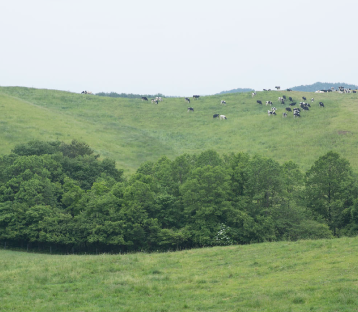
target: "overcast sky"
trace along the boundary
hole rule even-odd
[[[64,90],[75,92],[83,91],[150,94],[159,93],[170,95],[190,96],[194,94],[212,94],[225,90],[248,87],[258,90],[280,86],[284,88],[317,82],[342,82],[358,84],[357,40],[358,18],[358,0],[333,1],[329,0],[244,0],[189,0],[172,1],[74,0],[3,0],[0,5],[0,43],[0,86],[20,86]]]

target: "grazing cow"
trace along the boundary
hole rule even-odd
[[[201,96],[197,95],[193,95],[194,100],[195,99],[197,99]]]
[[[306,101],[306,97],[302,97],[303,100]]]
[[[225,100],[221,100],[221,104],[225,104],[226,106],[226,101]]]
[[[154,103],[155,99],[151,99],[151,103]]]
[[[252,95],[253,98],[256,94],[256,92],[253,92]]]
[[[266,101],[266,106],[269,104],[270,105],[274,104],[271,102],[273,101]]]
[[[319,102],[319,106],[321,107],[325,107],[324,106],[323,102]]]
[[[260,100],[255,101],[257,102],[257,103],[262,105],[262,101]]]
[[[296,105],[296,102],[292,102],[294,103],[291,103],[288,105],[292,106]]]
[[[90,91],[82,91],[81,94],[94,94]]]
[[[268,116],[275,115],[277,115],[275,111],[272,111],[268,110]]]
[[[283,114],[283,117],[287,117],[287,113],[285,111]]]
[[[287,107],[286,110],[287,111],[291,112],[293,110],[289,107]]]
[[[286,100],[286,96],[284,95],[281,97],[285,100]]]
[[[221,115],[219,114],[215,114],[214,113],[213,118],[217,118]]]
[[[291,101],[293,101],[292,97],[289,97],[289,101],[293,102]]]
[[[300,114],[300,112],[296,111],[293,113],[294,118],[295,117],[301,117]]]
[[[226,120],[227,118],[225,115],[221,115],[219,116],[220,120]]]
[[[185,101],[188,103],[190,103],[190,99],[189,98],[185,98]]]
[[[358,91],[354,90],[351,92],[355,93]]]
[[[192,107],[188,107],[188,108],[187,112],[191,112],[190,111],[194,112],[194,109]]]
[[[144,99],[144,101],[148,101],[147,97],[141,97],[142,102]]]
[[[311,98],[311,102],[314,102],[314,98]]]
[[[274,87],[278,90],[280,90],[280,86],[276,86]]]

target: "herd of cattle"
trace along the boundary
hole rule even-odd
[[[297,102],[293,102],[293,98],[288,96],[288,101],[291,102],[287,104],[290,106],[285,108],[285,112],[281,115],[284,117],[288,116],[287,112],[292,112],[294,117],[300,117],[301,110],[305,110],[307,111],[311,108],[311,104],[304,101],[307,101],[306,97],[302,97],[303,101],[299,103],[298,107],[292,108],[290,107],[296,106]],[[336,90],[332,87],[331,89],[325,90],[319,90],[314,93],[336,92],[343,93],[356,93],[358,90],[353,90],[342,87],[340,87]],[[217,118],[221,120],[227,120],[227,116],[217,113],[213,115],[213,119]],[[287,98],[284,94],[282,97],[278,97],[278,102],[283,105],[287,102]],[[277,115],[276,113],[277,107],[272,107],[268,112],[268,116]],[[157,104],[162,101],[162,97],[156,97],[152,99],[151,98],[151,102]],[[266,106],[268,105],[273,106],[273,101],[269,100],[265,102]],[[186,112],[194,112],[194,107],[188,107]],[[88,91],[82,91],[81,94],[93,94],[92,92]],[[193,95],[193,99],[195,100],[199,99],[200,95]],[[226,105],[226,101],[221,99],[220,104]],[[148,101],[148,98],[143,96],[141,99],[143,101]],[[323,102],[319,102],[319,107],[325,107]],[[263,105],[262,100],[257,100],[256,103]],[[186,97],[185,101],[190,104],[190,99]],[[256,96],[257,92],[252,92],[252,97]],[[280,86],[276,86],[277,91],[280,90]],[[271,89],[262,89],[265,91],[271,91]],[[311,103],[314,103],[314,98],[311,98]],[[292,91],[291,89],[287,89],[287,91]]]
[[[293,117],[301,117],[300,113],[301,109],[307,111],[311,108],[311,104],[303,101],[308,101],[306,97],[302,97],[302,102],[299,103],[299,107],[291,109],[292,105],[293,106],[294,106],[298,103],[297,102],[293,102],[293,98],[289,96],[288,101],[292,103],[287,104],[291,107],[286,107],[285,110],[287,111],[282,114],[283,117],[288,117],[287,112],[291,112],[293,113]],[[278,97],[278,101],[279,103],[284,105],[287,98],[284,94],[282,97]],[[275,115],[276,115],[276,107],[274,107],[270,109],[272,110],[268,110],[268,116]],[[266,101],[266,106],[269,105],[271,106],[274,103],[271,101]],[[319,102],[319,107],[324,107],[324,103],[323,102]],[[261,105],[263,105],[262,101],[261,100],[257,100],[256,102]],[[313,103],[315,98],[311,98],[311,103]],[[252,92],[252,96],[256,95],[255,91],[253,94]]]

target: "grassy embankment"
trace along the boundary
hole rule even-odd
[[[84,141],[104,157],[114,158],[120,167],[132,172],[144,161],[158,159],[162,154],[172,158],[184,153],[198,153],[207,149],[213,149],[223,153],[244,151],[253,154],[257,153],[274,159],[280,162],[292,160],[300,165],[303,170],[308,169],[318,157],[330,150],[338,152],[350,161],[354,170],[358,173],[358,122],[358,95],[333,93],[325,94],[280,91],[260,92],[253,99],[250,93],[242,93],[203,97],[188,104],[181,98],[168,98],[157,105],[136,99],[110,98],[59,91],[14,87],[0,87],[0,154],[7,154],[16,144],[26,142],[33,139],[70,141],[76,139]],[[281,95],[292,96],[295,102],[299,102],[303,96],[316,98],[310,111],[302,113],[302,117],[294,119],[291,114],[286,118],[281,118],[285,105],[278,104],[277,98]],[[267,106],[255,103],[259,99],[263,101],[272,100],[278,109],[277,116],[267,116]],[[214,113],[225,114],[229,120],[222,121],[211,118]],[[187,106],[194,107],[195,113],[187,113]],[[318,101],[324,101],[325,108],[318,108]],[[226,99],[227,106],[220,105],[221,99]]]
[[[37,254],[0,250],[0,311],[134,311],[302,311],[358,311],[358,237],[327,240],[268,243],[250,245],[196,249],[185,251],[168,253],[85,256],[68,255],[64,256]]]

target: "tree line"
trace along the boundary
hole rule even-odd
[[[310,85],[304,85],[296,86],[289,89],[292,89],[294,91],[311,92],[314,92],[318,90],[324,90],[331,89],[331,87],[335,88],[335,90],[339,90],[337,89],[342,86],[345,88],[354,90],[358,88],[358,86],[353,84],[341,83],[340,82],[336,83],[318,82],[315,83]]]
[[[353,173],[349,163],[337,153],[330,152],[320,157],[306,173],[301,172],[298,165],[291,161],[281,164],[272,159],[257,155],[253,156],[243,153],[220,155],[215,151],[209,150],[194,155],[184,154],[172,160],[164,156],[154,162],[150,161],[144,163],[129,177],[123,176],[123,170],[117,169],[114,161],[106,158],[101,160],[87,144],[74,140],[69,144],[62,142],[33,141],[16,146],[11,153],[0,157],[0,243],[20,247],[33,246],[66,252],[74,249],[78,252],[117,252],[165,250],[221,245],[246,244],[268,241],[326,238],[345,235],[356,235],[358,231],[357,176]]]
[[[125,93],[107,92],[100,92],[95,94],[95,95],[100,96],[112,97],[116,98],[120,97],[125,98],[139,98],[139,99],[143,97],[151,98],[160,97],[165,97],[164,95],[160,93],[154,95],[144,94],[146,95],[135,94],[129,93],[131,94]]]

